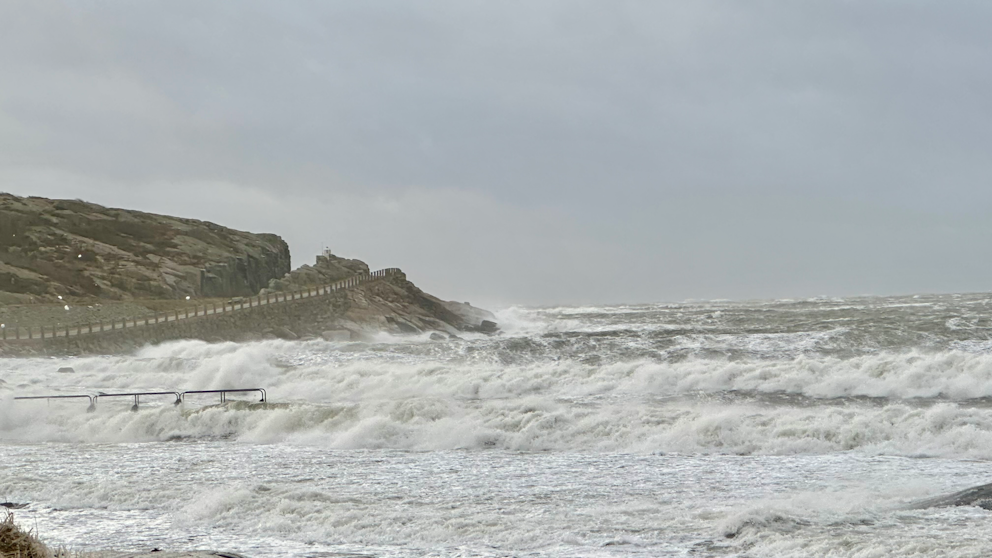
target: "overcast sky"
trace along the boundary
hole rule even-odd
[[[245,230],[278,233],[290,243],[294,266],[311,262],[322,246],[378,267],[402,267],[416,284],[435,295],[489,305],[672,301],[690,298],[771,298],[991,290],[992,275],[992,3],[981,1],[551,1],[119,1],[0,0],[0,192],[83,199],[101,204],[204,219]]]

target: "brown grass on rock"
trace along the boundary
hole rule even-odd
[[[53,558],[54,554],[31,532],[20,529],[14,522],[14,515],[8,511],[6,515],[0,522],[0,558]]]

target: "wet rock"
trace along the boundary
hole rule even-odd
[[[449,338],[437,332],[432,332],[429,337],[430,340],[435,341],[445,341]]]
[[[992,510],[992,484],[985,484],[957,492],[949,495],[941,496],[920,501],[908,506],[913,509],[921,509],[935,507],[972,506],[980,507],[987,510]]]
[[[334,342],[347,342],[352,340],[352,332],[345,329],[338,329],[334,330],[327,330],[322,332],[321,336],[325,341]]]
[[[394,327],[397,332],[404,333],[421,333],[421,330],[406,319],[395,316],[386,316],[385,318],[388,324]]]
[[[464,302],[446,301],[441,303],[445,308],[460,318],[465,325],[479,327],[485,321],[495,322],[495,317],[493,313],[483,309],[472,306],[469,302]]]
[[[272,329],[271,333],[280,339],[287,340],[298,340],[299,336],[295,333],[289,329],[283,326],[281,326]]]
[[[61,367],[56,371],[59,373],[73,373],[75,372],[73,368],[71,367]]]

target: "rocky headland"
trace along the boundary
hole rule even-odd
[[[10,304],[48,302],[54,303],[66,297],[97,300],[165,299],[204,297],[248,296],[255,294],[272,279],[281,277],[290,271],[290,252],[286,243],[275,234],[252,234],[201,221],[106,207],[77,200],[56,200],[33,197],[24,198],[0,193],[0,303]]]
[[[369,275],[369,266],[359,260],[339,257],[327,251],[310,264],[291,270],[289,247],[278,235],[247,233],[202,221],[106,207],[81,201],[23,197],[0,193],[0,322],[10,327],[51,327],[52,332],[102,321],[138,319],[195,305],[207,306],[301,290]],[[399,269],[386,276],[323,296],[277,306],[256,306],[235,316],[205,316],[184,322],[145,328],[138,334],[133,330],[54,338],[46,346],[30,348],[0,341],[0,354],[117,352],[160,341],[181,338],[198,338],[210,341],[243,341],[276,337],[287,339],[316,338],[338,341],[370,339],[377,331],[398,334],[432,333],[432,339],[449,339],[463,332],[496,333],[495,317],[489,312],[461,302],[445,301],[419,290]]]

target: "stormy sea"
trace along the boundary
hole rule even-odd
[[[26,506],[13,513],[50,545],[79,550],[219,549],[251,557],[578,556],[989,556],[992,513],[978,506],[920,505],[929,499],[992,481],[992,294],[954,295],[734,302],[718,301],[598,307],[512,308],[499,312],[501,334],[437,341],[425,336],[381,337],[369,342],[273,341],[245,344],[186,341],[148,347],[132,355],[0,360],[0,501]],[[83,399],[14,400],[26,396],[257,388],[268,390],[264,405],[257,393],[187,395],[179,406],[171,394],[133,398],[98,396],[93,413]]]

